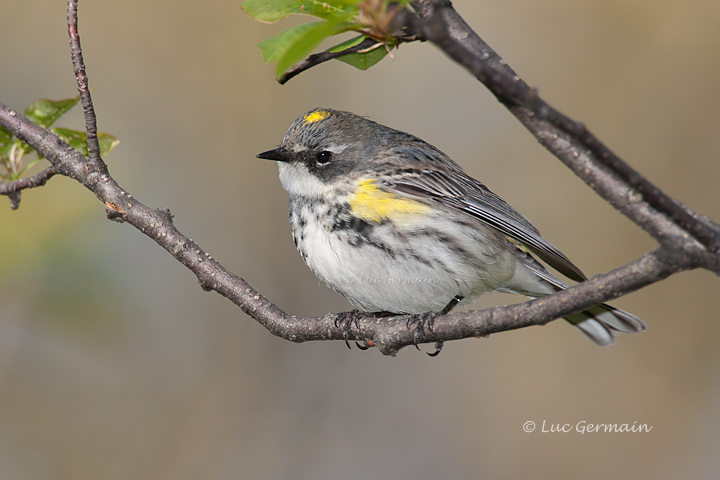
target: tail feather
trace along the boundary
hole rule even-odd
[[[563,317],[576,327],[593,342],[601,346],[609,346],[615,344],[617,333],[636,333],[644,330],[648,327],[641,319],[630,313],[606,304],[599,304],[579,313]],[[566,289],[568,285],[553,275],[524,249],[518,247],[515,251],[517,259],[516,269],[513,278],[495,291],[521,294],[532,298],[536,298]]]
[[[565,319],[576,327],[593,342],[600,346],[609,346],[615,344],[618,331],[619,333],[636,333],[644,330],[648,327],[641,319],[630,313],[606,304],[600,304],[577,314],[566,316]]]

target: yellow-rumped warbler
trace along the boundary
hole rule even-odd
[[[355,306],[363,311],[402,314],[446,313],[461,300],[468,301],[487,291],[514,293],[536,298],[564,289],[568,286],[550,273],[533,255],[576,282],[587,278],[567,257],[543,238],[529,220],[492,192],[482,183],[468,176],[459,165],[435,147],[412,135],[389,128],[349,112],[318,108],[302,115],[290,126],[279,148],[259,154],[259,158],[278,161],[280,181],[289,195],[291,229],[297,249],[308,266],[326,285],[342,294]],[[615,343],[616,332],[634,333],[644,330],[647,326],[634,315],[605,304],[565,318],[598,345],[605,346]]]

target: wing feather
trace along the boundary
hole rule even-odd
[[[582,271],[554,246],[541,237],[539,232],[528,219],[491,191],[482,183],[465,174],[460,167],[452,162],[452,174],[432,168],[404,169],[402,175],[392,176],[382,183],[387,187],[403,194],[423,198],[429,198],[447,207],[471,216],[491,226],[521,244],[534,253],[541,259],[560,272],[573,280],[582,281],[586,279]],[[423,152],[413,148],[399,148],[392,152],[421,160],[425,167],[428,161],[416,157]]]

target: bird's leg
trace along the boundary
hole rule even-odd
[[[441,310],[437,312],[429,312],[421,314],[414,314],[409,316],[407,322],[407,327],[410,328],[413,324],[415,327],[413,342],[417,349],[420,350],[419,347],[418,342],[425,327],[427,326],[428,331],[433,332],[434,322],[435,318],[448,314],[450,311],[462,301],[464,297],[458,294]],[[435,351],[432,353],[428,353],[429,356],[433,357],[439,354],[444,344],[443,340],[435,343]]]
[[[345,342],[349,349],[351,348],[348,339],[349,333],[353,325],[357,328],[359,328],[358,321],[360,318],[367,317],[373,317],[378,318],[394,316],[397,315],[390,312],[381,311],[379,312],[364,312],[356,309],[346,312],[342,312],[335,314],[334,325],[338,327],[342,326],[343,335]],[[355,340],[356,346],[361,350],[366,350],[371,347],[364,339],[362,344]]]

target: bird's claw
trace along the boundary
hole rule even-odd
[[[447,314],[464,299],[462,295],[456,295],[440,312],[430,312],[419,314],[413,314],[408,317],[406,324],[407,328],[411,328],[415,324],[415,329],[413,335],[413,343],[416,349],[420,350],[419,346],[419,342],[425,328],[432,333],[434,332],[434,323],[436,318]],[[435,343],[435,352],[426,354],[433,357],[437,356],[443,348],[444,342],[440,340]]]
[[[351,349],[349,342],[349,334],[351,329],[353,325],[357,328],[359,328],[358,324],[358,320],[363,314],[358,310],[353,310],[351,311],[338,313],[335,315],[334,322],[335,327],[342,327],[342,331],[344,340],[347,347]]]
[[[434,357],[438,355],[442,349],[445,343],[441,340],[435,343],[435,351],[432,353],[427,353],[426,351],[427,356]]]
[[[363,340],[362,343],[361,343],[356,340],[355,342],[358,349],[363,350],[363,351],[369,349],[371,346],[367,341]]]
[[[358,322],[360,318],[368,316],[382,317],[392,315],[385,312],[362,312],[356,309],[354,310],[335,314],[334,323],[335,327],[342,327],[343,338],[347,347],[351,349],[349,342],[349,335],[352,327],[359,329],[360,327]],[[373,341],[364,339],[360,341],[356,340],[355,341],[356,346],[361,350],[367,350],[373,346]]]
[[[420,350],[419,345],[420,339],[426,327],[429,332],[434,332],[434,319],[443,313],[435,312],[427,312],[429,313],[417,314],[413,314],[408,317],[406,324],[408,328],[415,326],[413,336],[413,343],[416,349]],[[439,350],[432,355],[433,356],[438,355]]]

